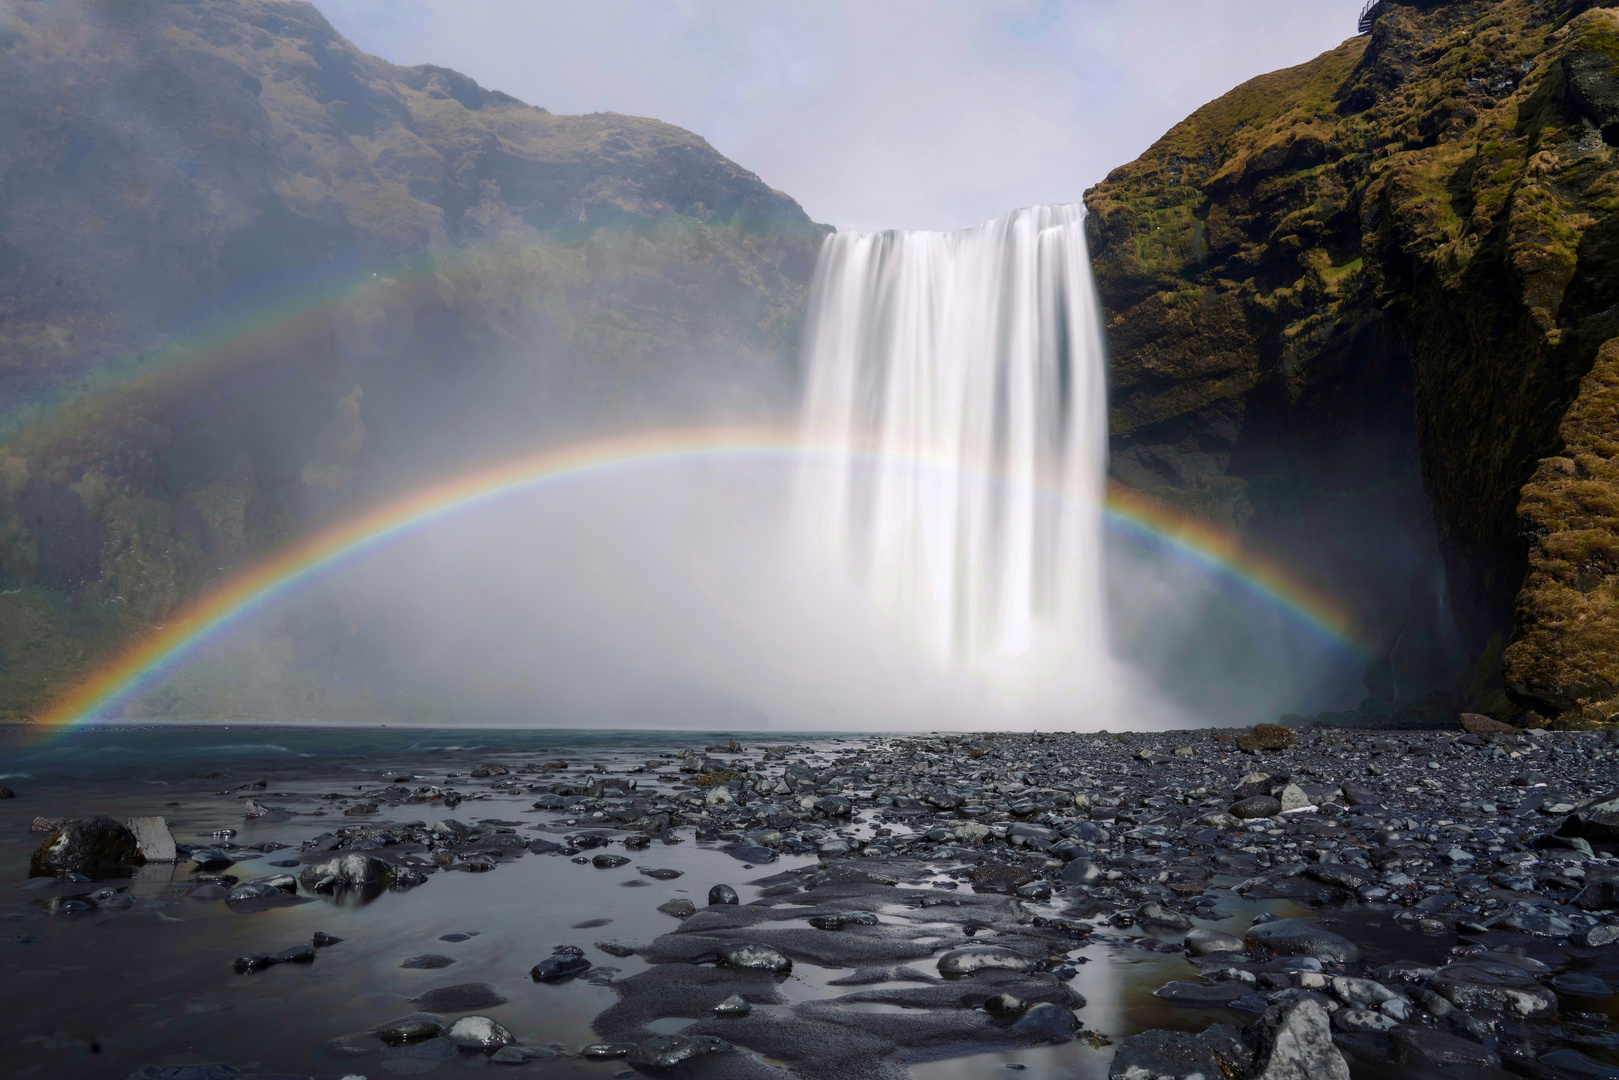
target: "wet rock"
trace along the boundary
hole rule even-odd
[[[1103,880],[1107,873],[1089,859],[1077,858],[1065,865],[1059,876],[1062,881],[1070,884],[1091,885]]]
[[[736,905],[740,903],[740,898],[733,887],[723,884],[719,884],[712,887],[708,895],[708,906],[725,905]]]
[[[1241,982],[1209,983],[1186,981],[1173,981],[1152,992],[1154,996],[1172,1005],[1194,1008],[1206,1008],[1223,1007],[1249,993],[1249,988]]]
[[[391,1043],[400,1043],[436,1037],[441,1033],[444,1027],[444,1018],[432,1013],[417,1012],[391,1020],[373,1029],[373,1034],[384,1041]]]
[[[468,775],[475,778],[486,778],[492,776],[499,776],[508,775],[510,771],[507,767],[499,763],[491,762],[474,767]]]
[[[30,876],[64,875],[70,872],[87,873],[115,871],[144,862],[134,833],[124,825],[104,816],[69,820],[46,837],[32,855],[30,866]]]
[[[319,931],[313,933],[312,945],[318,948],[329,947],[340,943],[345,939]]]
[[[661,905],[656,909],[661,913],[683,920],[688,918],[695,914],[698,910],[692,901],[682,898],[676,898]]]
[[[1357,962],[1361,952],[1352,942],[1308,919],[1290,918],[1264,923],[1252,927],[1243,935],[1250,948],[1256,947],[1281,956],[1309,956],[1326,963],[1342,964]]]
[[[1333,1014],[1331,1018],[1334,1028],[1341,1031],[1366,1034],[1387,1034],[1398,1026],[1398,1021],[1382,1012],[1356,1008],[1344,1008]]]
[[[580,1056],[587,1060],[615,1060],[624,1058],[635,1049],[636,1043],[618,1042],[589,1044],[581,1049]]]
[[[1348,1064],[1333,1041],[1328,1012],[1318,1001],[1306,998],[1289,1004],[1274,1007],[1255,1025],[1254,1034],[1256,1049],[1250,1075],[1256,1080],[1351,1080]]]
[[[1191,920],[1183,914],[1153,902],[1140,905],[1136,912],[1136,921],[1146,928],[1168,929],[1182,932],[1190,930],[1193,925]]]
[[[748,1015],[752,1010],[752,1005],[740,995],[732,994],[714,1007],[713,1012],[720,1016],[733,1017]]]
[[[1568,1074],[1588,1080],[1619,1080],[1619,1068],[1599,1063],[1576,1050],[1564,1047],[1550,1051],[1539,1058],[1540,1063]]]
[[[991,862],[986,862],[974,867],[970,875],[973,885],[979,890],[1009,893],[1024,885],[1036,880],[1036,875],[1025,867]]]
[[[305,888],[312,891],[327,892],[342,888],[367,886],[386,882],[393,873],[393,867],[383,860],[363,854],[346,854],[307,867],[300,875],[300,880]]]
[[[1403,1026],[1394,1030],[1393,1037],[1397,1059],[1408,1064],[1433,1067],[1455,1066],[1498,1069],[1502,1063],[1496,1054],[1478,1043],[1440,1031],[1415,1027]]]
[[[749,943],[734,946],[720,950],[719,955],[720,963],[727,967],[745,970],[767,971],[773,973],[786,973],[792,969],[792,961],[778,950],[768,945]]]
[[[1011,1031],[1020,1035],[1037,1036],[1056,1041],[1064,1041],[1072,1038],[1080,1026],[1071,1010],[1049,1002],[1044,1002],[1030,1006],[1012,1026]]]
[[[1573,905],[1587,911],[1595,912],[1619,909],[1619,879],[1609,877],[1592,881],[1585,885],[1572,901]]]
[[[815,916],[808,919],[809,924],[817,929],[828,930],[839,930],[848,925],[874,926],[879,924],[879,920],[875,913],[860,911]]]
[[[696,1035],[667,1035],[653,1038],[639,1044],[628,1054],[628,1061],[631,1065],[655,1069],[668,1069],[707,1054],[732,1051],[732,1047],[728,1042],[714,1036]]]
[[[343,812],[344,816],[352,817],[365,816],[377,813],[378,809],[378,804],[374,802],[359,802],[347,808]]]
[[[1187,951],[1196,957],[1218,953],[1239,953],[1244,951],[1246,947],[1242,939],[1218,930],[1201,928],[1191,930],[1185,935],[1184,944]]]
[[[1492,1010],[1515,1013],[1526,1017],[1547,1014],[1555,1011],[1557,1002],[1553,992],[1541,986],[1531,977],[1509,966],[1482,959],[1471,964],[1465,963],[1452,964],[1439,969],[1433,980],[1433,990],[1457,1007],[1467,1011]]]
[[[37,816],[32,819],[29,828],[29,833],[51,833],[56,831],[66,824],[67,819],[60,817]]]
[[[605,853],[601,853],[592,858],[592,864],[599,869],[610,869],[629,864],[630,860],[622,856]]]
[[[1024,973],[1035,969],[1036,963],[1004,947],[984,945],[966,947],[949,951],[941,956],[936,964],[941,974],[949,976],[969,975],[983,970],[1002,970]]]
[[[481,1008],[487,1008],[504,1003],[507,999],[485,983],[467,983],[445,986],[430,990],[414,999],[415,1003],[430,1011],[451,1012],[463,1012]]]
[[[148,863],[171,863],[177,860],[176,842],[163,817],[159,816],[129,818],[125,825],[135,837],[137,850]]]
[[[491,1062],[502,1064],[524,1064],[530,1061],[554,1059],[561,1056],[560,1052],[550,1048],[507,1045],[494,1052],[489,1058]]]
[[[577,977],[588,971],[592,965],[581,953],[558,951],[532,967],[530,973],[532,979],[537,982],[550,983],[563,982]]]
[[[231,888],[226,899],[231,902],[287,897],[296,894],[297,882],[290,874],[275,874],[241,883]]]
[[[727,852],[731,857],[745,863],[756,864],[767,864],[777,861],[778,853],[770,848],[755,844],[743,844],[735,847]]]
[[[1614,792],[1599,798],[1570,816],[1558,831],[1560,835],[1581,837],[1592,843],[1619,843],[1619,792]]]
[[[992,996],[984,1002],[984,1009],[993,1015],[1004,1016],[1015,1016],[1020,1015],[1029,1008],[1028,1003],[1021,998],[1007,993],[1000,993]]]
[[[1177,1031],[1150,1030],[1124,1039],[1118,1046],[1108,1072],[1109,1080],[1220,1080],[1246,1076],[1252,1055],[1234,1027],[1215,1023],[1199,1034]]]
[[[511,1044],[515,1040],[510,1031],[496,1021],[486,1016],[474,1015],[457,1019],[444,1036],[461,1048],[493,1050]]]
[[[435,970],[450,966],[456,962],[453,958],[437,954],[423,954],[406,959],[399,965],[403,969],[426,970]]]
[[[684,872],[678,870],[663,868],[642,868],[638,871],[643,875],[656,880],[673,880],[682,876]]]
[[[1240,819],[1251,819],[1271,817],[1281,812],[1281,803],[1276,799],[1267,795],[1256,795],[1241,800],[1231,805],[1228,812],[1233,816]]]

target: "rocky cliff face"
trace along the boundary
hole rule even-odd
[[[804,295],[822,235],[799,207],[689,133],[656,121],[616,115],[554,116],[439,67],[397,67],[356,51],[308,4],[263,0],[120,4],[0,2],[0,622],[0,715],[21,716],[113,643],[162,617],[232,567],[401,478],[597,423],[768,411],[789,400]]]
[[[1388,673],[1495,711],[1602,720],[1619,706],[1612,609],[1619,580],[1608,459],[1619,436],[1599,347],[1619,333],[1619,170],[1619,27],[1615,10],[1567,0],[1382,0],[1371,32],[1298,67],[1258,78],[1203,108],[1087,194],[1096,268],[1114,354],[1114,478],[1241,531],[1351,593],[1381,660],[1367,674],[1374,698]],[[1453,615],[1470,659],[1465,672],[1447,662],[1431,584],[1442,567],[1442,604]]]

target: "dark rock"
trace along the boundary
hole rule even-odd
[[[682,898],[676,898],[661,905],[656,909],[661,913],[681,919],[685,919],[695,914],[698,909],[692,901]]]
[[[1182,932],[1190,930],[1193,925],[1191,920],[1181,913],[1154,902],[1150,902],[1140,906],[1136,912],[1136,921],[1144,927],[1166,928]]]
[[[975,866],[971,872],[971,881],[979,890],[1010,893],[1021,886],[1036,880],[1036,876],[1025,867],[991,862],[986,862]]]
[[[839,930],[848,925],[874,926],[879,924],[879,920],[875,913],[858,911],[856,912],[846,912],[812,917],[808,919],[809,924],[817,929],[828,930]]]
[[[1234,1028],[1224,1024],[1213,1024],[1199,1034],[1177,1031],[1151,1030],[1126,1038],[1118,1046],[1108,1072],[1109,1080],[1220,1080],[1247,1076],[1252,1055]]]
[[[465,983],[436,988],[413,999],[415,1003],[430,1011],[461,1012],[503,1004],[507,999],[495,991],[490,985],[483,983]]]
[[[1184,944],[1187,951],[1196,957],[1217,953],[1241,953],[1246,947],[1242,939],[1218,930],[1200,928],[1191,930],[1185,935]]]
[[[313,935],[312,944],[317,947],[328,947],[342,942],[344,939],[317,930]]]
[[[590,969],[591,963],[583,956],[564,953],[557,953],[543,960],[531,968],[530,975],[535,982],[553,983],[562,982],[578,977]]]
[[[486,1016],[473,1015],[460,1018],[445,1032],[445,1037],[459,1047],[471,1049],[495,1050],[515,1042],[514,1036],[500,1023]]]
[[[1574,1049],[1565,1047],[1548,1052],[1539,1058],[1540,1063],[1570,1075],[1588,1080],[1619,1080],[1619,1068],[1597,1062]]]
[[[984,1006],[985,1010],[993,1015],[1006,1016],[1012,1016],[1021,1015],[1028,1007],[1028,1003],[1012,994],[1003,993],[994,995],[985,1001]]]
[[[1065,865],[1059,876],[1062,881],[1070,884],[1087,885],[1094,884],[1106,878],[1106,872],[1096,865],[1089,858],[1076,858]]]
[[[1583,973],[1566,973],[1556,976],[1552,981],[1552,986],[1559,993],[1571,996],[1598,999],[1610,997],[1614,994],[1613,988],[1599,977]]]
[[[755,844],[742,844],[730,849],[727,853],[733,858],[746,863],[755,864],[766,864],[776,861],[779,856],[777,852],[767,847]]]
[[[626,865],[631,861],[627,858],[620,856],[601,852],[592,858],[592,864],[598,869],[608,869]]]
[[[1229,814],[1242,819],[1251,819],[1271,817],[1281,812],[1281,804],[1277,799],[1267,795],[1256,795],[1233,803],[1228,809]]]
[[[719,884],[712,887],[708,895],[708,906],[727,905],[737,905],[740,901],[738,894],[730,885]]]
[[[1413,1027],[1403,1026],[1396,1029],[1393,1034],[1397,1060],[1414,1065],[1436,1067],[1454,1066],[1499,1069],[1502,1062],[1495,1053],[1475,1042],[1439,1031]]]
[[[667,1035],[653,1038],[640,1043],[628,1054],[628,1063],[645,1068],[662,1069],[672,1068],[702,1055],[733,1050],[731,1044],[714,1036],[696,1035]]]
[[[1258,947],[1281,956],[1309,956],[1326,963],[1353,963],[1360,959],[1360,950],[1352,942],[1308,919],[1291,918],[1277,920],[1253,926],[1244,934],[1244,940],[1252,947]]]
[[[403,969],[435,970],[449,966],[456,962],[453,958],[437,954],[423,954],[406,959],[399,965]]]
[[[143,862],[134,833],[124,825],[108,817],[98,816],[67,821],[43,840],[31,857],[30,876],[49,876],[70,873],[115,872]]]
[[[365,854],[346,854],[307,867],[300,875],[300,880],[304,887],[312,891],[326,892],[341,888],[366,886],[386,882],[393,873],[393,867],[383,860]]]
[[[1031,971],[1037,967],[1036,963],[1008,949],[998,946],[983,945],[966,947],[949,951],[940,957],[937,964],[940,973],[949,976],[969,975],[982,970],[1003,970],[1023,973]]]
[[[673,880],[683,875],[684,871],[662,868],[641,868],[639,872],[643,875],[658,880]]]
[[[744,970],[765,971],[778,974],[789,972],[793,966],[791,960],[777,949],[767,945],[746,943],[719,950],[719,960],[723,966]]]
[[[1071,1039],[1080,1026],[1071,1010],[1050,1002],[1042,1002],[1029,1007],[1011,1027],[1011,1031],[1020,1035],[1030,1035],[1058,1041]]]

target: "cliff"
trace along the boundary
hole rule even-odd
[[[1451,695],[1447,704],[1586,722],[1619,710],[1618,556],[1611,457],[1619,432],[1612,406],[1612,350],[1594,371],[1598,350],[1619,333],[1619,171],[1619,27],[1615,10],[1569,0],[1382,0],[1372,30],[1305,64],[1256,79],[1202,108],[1087,194],[1094,262],[1113,351],[1113,472],[1116,480],[1202,514],[1347,590],[1378,656],[1366,676],[1372,698],[1387,693],[1386,680]],[[1465,649],[1465,665],[1446,660],[1447,619]]]
[[[653,120],[610,114],[556,116],[437,66],[398,67],[358,52],[308,4],[268,0],[0,2],[0,716],[23,716],[117,641],[155,622],[237,565],[409,476],[597,424],[769,411],[790,400],[804,296],[822,235],[797,205],[687,132]]]

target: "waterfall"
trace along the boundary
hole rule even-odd
[[[1087,681],[1102,679],[1106,649],[1100,526],[1106,451],[1104,354],[1082,226],[1082,206],[1024,208],[963,232],[837,233],[822,248],[813,288],[805,346],[807,383],[802,425],[806,454],[795,493],[795,528],[852,575],[906,645],[947,670],[1028,673],[1031,663]]]

